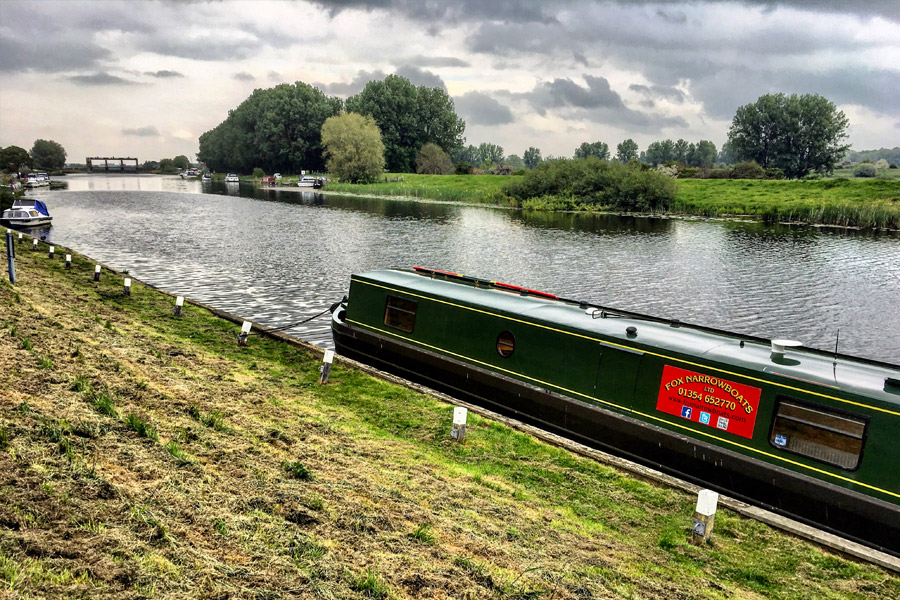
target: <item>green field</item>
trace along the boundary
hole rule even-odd
[[[669,213],[715,217],[732,216],[750,216],[769,222],[793,222],[858,227],[876,227],[900,229],[900,179],[829,178],[817,180],[739,180],[677,179],[677,192]],[[359,185],[328,182],[326,191],[356,194],[405,197],[504,205],[508,206],[512,203],[503,193],[503,186],[510,181],[510,176],[472,175],[442,175],[388,174],[387,179],[404,178],[400,181]]]
[[[237,346],[238,325],[197,306],[185,305],[182,317],[173,316],[173,298],[139,283],[124,297],[121,275],[104,269],[99,284],[92,281],[94,262],[76,253],[70,270],[40,242],[38,251],[22,250],[16,258],[18,284],[1,281],[0,370],[0,598],[156,598],[511,599],[807,599],[889,600],[900,597],[898,574],[835,554],[722,508],[717,514],[712,542],[698,547],[688,542],[696,497],[641,480],[609,466],[544,443],[494,420],[471,414],[464,445],[450,440],[451,405],[336,362],[327,385],[317,384],[321,354],[273,338],[252,336],[247,347]]]

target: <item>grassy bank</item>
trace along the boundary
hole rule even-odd
[[[687,544],[694,497],[633,479],[609,467],[544,444],[490,420],[471,416],[465,445],[450,443],[450,406],[337,364],[326,387],[317,384],[319,358],[305,350],[264,337],[251,337],[248,348],[236,346],[238,326],[195,306],[186,306],[182,318],[172,316],[173,298],[140,285],[123,297],[121,277],[105,270],[100,283],[92,282],[93,263],[76,254],[72,271],[48,257],[45,243],[34,253],[26,242],[17,256],[18,285],[0,282],[0,381],[0,593],[25,598],[661,598],[895,598],[900,596],[900,577],[875,567],[847,560],[722,509],[717,517],[713,543],[699,548]]]
[[[494,175],[430,175],[408,174],[386,174],[380,182],[369,184],[349,184],[330,181],[325,188],[329,191],[373,195],[418,198],[447,201],[499,204],[509,204],[509,200],[502,194],[502,187],[510,181],[510,176]]]
[[[678,179],[675,199],[668,212],[674,214],[709,216],[749,216],[772,222],[780,221],[833,225],[900,229],[900,180],[839,178],[808,181],[780,180],[732,180]],[[448,175],[444,176],[405,174],[402,182],[384,182],[365,185],[343,184],[328,182],[327,191],[509,205],[512,201],[503,194],[503,187],[512,179],[507,176]],[[392,179],[402,177],[393,174],[386,177]]]
[[[900,228],[900,180],[829,179],[807,181],[785,180],[701,180],[685,179],[677,181],[676,201],[670,210],[676,213],[709,216],[738,215],[752,215],[771,222],[796,222],[847,226]]]

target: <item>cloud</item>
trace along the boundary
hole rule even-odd
[[[446,86],[443,80],[438,75],[411,65],[405,65],[396,69],[395,74],[404,77],[416,86],[423,86],[431,88],[438,88],[446,91]]]
[[[15,72],[34,71],[52,73],[95,68],[104,60],[113,55],[110,51],[91,42],[78,40],[57,39],[47,45],[37,43],[33,40],[20,39],[10,35],[8,28],[0,28],[0,72]]]
[[[419,55],[406,60],[406,64],[419,67],[467,67],[471,66],[469,62],[463,60],[456,57],[435,57]]]
[[[609,82],[606,78],[584,74],[585,86],[570,79],[558,78],[548,82],[540,82],[529,92],[517,94],[506,92],[511,98],[524,100],[541,116],[551,115],[568,120],[607,124],[621,128],[625,127],[640,131],[654,131],[664,127],[688,127],[687,123],[682,117],[643,112],[627,107],[618,93],[611,89]]]
[[[168,70],[159,70],[154,72],[147,72],[144,74],[157,78],[181,78],[185,76],[181,73],[176,71]]]
[[[469,125],[501,125],[511,123],[515,120],[512,111],[506,106],[484,93],[472,91],[453,98],[454,104],[458,113]]]
[[[658,99],[667,100],[676,104],[683,104],[687,98],[686,94],[681,90],[672,86],[655,85],[649,86],[638,84],[631,84],[628,89],[641,94],[646,98],[650,100],[654,100]]]
[[[247,72],[243,71],[232,75],[232,79],[239,81],[255,81],[255,77],[251,74]]]
[[[270,72],[266,75],[269,81],[278,82],[282,82],[283,78],[281,74],[275,71],[268,71]]]
[[[360,9],[371,11],[382,10],[389,10],[393,13],[403,15],[410,19],[427,23],[429,27],[454,26],[458,24],[501,17],[508,22],[553,21],[555,7],[567,3],[556,0],[546,0],[542,2],[521,2],[517,0],[494,0],[488,3],[481,0],[449,0],[424,2],[420,0],[313,0],[313,3],[325,8],[330,14],[335,15],[345,10]]]
[[[346,97],[354,95],[362,91],[368,82],[382,80],[388,75],[380,70],[371,71],[360,70],[351,82],[347,83],[339,82],[328,84],[317,83],[313,85],[327,94],[331,94]]]
[[[150,137],[157,137],[161,135],[155,126],[145,126],[145,127],[141,127],[130,129],[127,128],[122,130],[122,134],[127,136]]]
[[[78,85],[85,86],[121,86],[142,85],[137,82],[129,80],[104,72],[97,72],[89,75],[78,75],[68,76],[65,78]]]

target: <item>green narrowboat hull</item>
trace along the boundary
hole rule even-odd
[[[900,556],[900,458],[891,441],[900,437],[900,367],[800,348],[774,354],[769,341],[565,301],[547,294],[431,270],[410,271],[388,270],[352,276],[348,301],[333,314],[332,329],[338,352],[416,380],[652,466]]]

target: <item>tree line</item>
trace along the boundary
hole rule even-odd
[[[32,170],[37,169],[51,171],[62,169],[66,164],[66,152],[62,145],[52,140],[36,139],[30,152],[18,146],[10,145],[0,150],[0,163],[4,172],[11,173],[18,173],[24,170]]]

